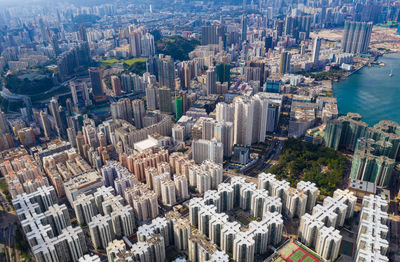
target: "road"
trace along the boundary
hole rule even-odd
[[[0,203],[4,210],[1,212],[0,223],[0,244],[3,244],[4,252],[6,257],[1,259],[8,262],[15,261],[20,262],[20,253],[16,248],[15,237],[16,233],[16,229],[15,222],[17,222],[17,217],[10,204],[1,190],[0,193]]]
[[[9,226],[5,228],[1,228],[1,240],[4,241],[5,254],[7,262],[14,261],[20,262],[18,261],[20,261],[19,256],[20,255],[16,253],[15,244],[15,228],[14,224],[10,224]]]
[[[257,170],[261,170],[261,172],[265,172],[267,170],[273,165],[276,163],[279,158],[283,145],[284,138],[275,137],[272,141],[271,144],[266,153],[264,153],[262,157],[253,165],[243,172],[247,175],[252,176],[257,176],[258,174]]]

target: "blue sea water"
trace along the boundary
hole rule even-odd
[[[333,84],[334,94],[338,101],[339,113],[355,112],[361,114],[364,121],[370,125],[374,125],[381,120],[392,120],[400,123],[400,54],[389,54],[380,58],[378,61],[384,63],[384,67],[375,66],[369,67],[365,67],[346,79]],[[392,70],[393,76],[390,78],[389,74]]]

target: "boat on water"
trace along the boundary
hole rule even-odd
[[[393,76],[392,71],[392,69],[389,74],[389,77],[392,77]]]
[[[384,67],[386,65],[383,63],[379,63],[379,66]]]

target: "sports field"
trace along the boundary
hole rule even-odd
[[[290,241],[278,251],[283,259],[288,262],[320,262],[321,260],[317,258],[312,254],[305,249],[301,247],[295,243],[291,241]]]

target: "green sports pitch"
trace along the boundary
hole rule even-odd
[[[289,262],[320,262],[321,260],[311,253],[305,248],[302,247],[302,244],[298,243],[298,244],[294,241],[289,241],[289,242],[280,248],[278,252],[283,260]]]

